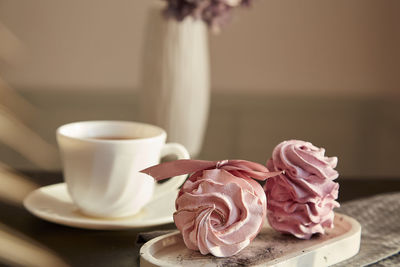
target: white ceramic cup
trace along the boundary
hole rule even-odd
[[[185,181],[186,175],[174,177],[161,184],[155,183],[152,177],[138,171],[159,163],[161,157],[169,155],[176,155],[178,159],[188,159],[189,155],[187,151],[182,145],[174,143],[166,143],[166,132],[161,128],[144,123],[120,121],[87,121],[67,124],[57,128],[57,139],[62,160],[64,177],[70,196],[79,209],[86,215],[98,217],[121,217],[134,215],[153,198],[157,198],[174,191]]]

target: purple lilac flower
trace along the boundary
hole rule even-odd
[[[249,6],[253,0],[163,0],[167,2],[167,6],[164,11],[164,14],[169,18],[174,18],[181,22],[184,19],[188,16],[192,16],[197,19],[201,19],[207,23],[212,29],[217,30],[222,26],[227,23],[230,19],[232,10],[239,6]]]

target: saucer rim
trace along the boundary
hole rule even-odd
[[[76,217],[70,217],[66,214],[54,216],[47,212],[40,210],[34,202],[38,196],[42,196],[46,192],[53,191],[57,189],[65,190],[66,194],[69,194],[67,188],[66,183],[57,183],[38,188],[28,194],[23,201],[23,205],[28,212],[37,217],[46,221],[57,224],[75,228],[98,230],[116,230],[133,229],[151,227],[166,224],[173,223],[173,215],[165,216],[155,219],[146,221],[145,217],[141,217],[139,221],[135,221],[135,215],[121,218],[98,218],[86,216],[83,214],[76,213]],[[152,203],[161,201],[171,194],[167,194],[164,196],[156,199],[146,204],[144,208]],[[68,204],[74,206],[78,209],[74,204],[70,198]],[[172,191],[176,196],[179,190]]]

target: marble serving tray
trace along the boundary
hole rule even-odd
[[[249,246],[238,254],[234,256],[226,258],[220,258],[209,255],[204,256],[198,252],[187,249],[179,232],[178,231],[152,239],[143,245],[140,251],[140,267],[159,266],[277,266],[282,267],[297,266],[316,267],[332,265],[347,259],[357,254],[360,246],[361,230],[360,224],[354,219],[348,216],[336,213],[334,223],[335,227],[327,230],[325,235],[315,235],[309,240],[301,240],[291,236],[281,234],[275,231],[266,223],[262,230]]]

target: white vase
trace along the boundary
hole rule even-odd
[[[162,7],[157,5],[150,12],[146,32],[146,37],[144,45],[143,79],[141,91],[142,95],[142,116],[145,121],[160,126],[167,131],[169,142],[177,142],[183,144],[188,150],[192,157],[196,157],[200,153],[207,123],[210,93],[208,34],[207,27],[203,21],[188,17],[183,21],[179,22],[174,19],[166,19],[161,12]]]

